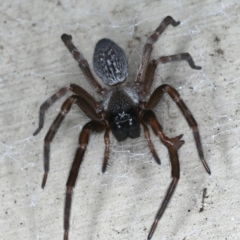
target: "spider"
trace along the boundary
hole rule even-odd
[[[194,61],[189,53],[184,53],[168,56],[163,56],[156,59],[150,60],[151,53],[153,49],[153,45],[169,24],[175,27],[179,25],[180,21],[176,21],[168,15],[150,36],[144,46],[141,63],[136,77],[132,85],[127,86],[126,82],[128,75],[128,61],[123,49],[111,40],[106,38],[102,39],[96,44],[93,57],[93,65],[96,73],[109,88],[103,87],[96,79],[92,73],[87,61],[74,45],[70,35],[64,34],[60,37],[77,62],[86,78],[93,88],[101,97],[101,101],[97,101],[87,92],[81,87],[75,84],[70,84],[60,89],[43,103],[40,108],[39,117],[39,126],[33,135],[37,135],[43,127],[44,123],[44,115],[48,108],[69,91],[75,94],[66,99],[62,105],[60,112],[52,124],[44,139],[44,173],[42,183],[42,188],[44,188],[46,183],[49,170],[49,165],[50,145],[63,120],[70,110],[73,104],[76,104],[91,120],[83,126],[79,138],[79,143],[66,185],[66,190],[64,212],[64,240],[68,240],[69,230],[69,225],[73,191],[79,171],[89,140],[90,134],[104,132],[105,151],[102,166],[102,173],[106,171],[108,164],[110,149],[110,130],[119,143],[129,137],[134,139],[140,136],[141,126],[143,130],[145,138],[151,153],[157,164],[160,164],[160,160],[151,141],[148,125],[152,128],[153,132],[159,137],[161,141],[168,149],[172,171],[171,170],[172,180],[167,191],[166,195],[161,204],[153,222],[148,236],[148,240],[152,238],[158,223],[164,212],[174,192],[180,177],[178,150],[184,143],[182,139],[182,134],[173,138],[167,137],[164,132],[153,111],[166,92],[178,106],[192,129],[199,157],[207,172],[211,174],[209,167],[204,158],[204,156],[197,123],[190,111],[184,103],[176,89],[166,84],[164,84],[156,88],[147,100],[154,76],[158,64],[164,64],[169,62],[183,60],[187,61],[191,68],[199,71],[201,67],[195,65]]]

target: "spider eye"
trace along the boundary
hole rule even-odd
[[[110,86],[112,86],[123,82],[127,79],[128,73],[128,64],[126,55],[122,48],[121,48],[115,43],[112,40],[108,39],[101,39],[96,45],[94,53],[93,60],[94,69],[98,76],[102,79],[104,83]]]
[[[118,141],[122,141],[126,139],[128,137],[132,138],[136,138],[140,136],[140,125],[133,111],[129,113],[124,113],[112,116],[109,121],[111,125],[112,132],[115,137]]]

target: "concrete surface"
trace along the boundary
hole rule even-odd
[[[61,87],[69,83],[79,84],[92,94],[97,97],[60,39],[61,33],[69,33],[92,67],[92,56],[95,43],[101,38],[106,37],[111,38],[124,48],[129,59],[130,69],[129,81],[133,80],[139,65],[142,49],[147,37],[155,29],[165,16],[170,15],[182,23],[177,28],[169,27],[154,47],[153,57],[189,51],[197,65],[204,67],[201,71],[192,70],[185,61],[159,66],[154,83],[155,87],[163,83],[169,83],[178,90],[198,122],[206,158],[213,173],[209,177],[198,158],[191,131],[175,104],[166,96],[156,110],[158,117],[162,124],[167,135],[172,137],[183,133],[186,142],[180,151],[181,171],[181,178],[171,202],[159,224],[152,240],[200,240],[204,239],[233,240],[240,239],[240,194],[239,185],[240,153],[239,128],[240,54],[239,1],[186,1],[131,1],[68,1],[2,1],[0,8],[0,84],[1,88],[0,123],[0,239],[7,240],[62,239],[63,231],[63,209],[66,179],[76,150],[78,135],[82,127],[88,120],[77,107],[73,108],[62,125],[52,145],[49,179],[44,190],[40,188],[43,171],[43,140],[51,123],[57,114],[64,99],[60,100],[47,112],[45,126],[37,136],[31,136],[37,127],[39,107],[45,100]],[[128,140],[119,144],[111,135],[111,161],[107,173],[102,176],[101,169],[104,143],[102,134],[91,138],[74,192],[71,220],[70,239],[113,240],[137,240],[146,239],[155,215],[170,182],[170,165],[167,151],[152,133],[152,138],[162,162],[161,167],[156,164],[150,154],[143,136],[136,140]],[[202,198],[204,188],[208,188],[203,203]]]

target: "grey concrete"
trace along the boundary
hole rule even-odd
[[[212,175],[208,176],[198,158],[191,131],[175,104],[166,96],[156,111],[167,135],[172,137],[183,133],[186,142],[180,150],[181,168],[181,178],[171,202],[159,224],[152,240],[165,240],[240,239],[239,227],[240,222],[239,157],[240,153],[239,98],[240,84],[239,79],[240,53],[239,49],[240,35],[239,21],[240,1],[143,1],[67,1],[20,1],[14,0],[9,3],[3,0],[0,7],[0,85],[1,89],[0,124],[0,239],[8,240],[17,239],[62,239],[63,229],[63,209],[66,180],[77,145],[78,135],[82,127],[88,120],[75,106],[65,120],[52,144],[51,165],[48,181],[44,190],[40,188],[43,171],[43,139],[51,123],[59,111],[63,99],[58,102],[48,111],[44,128],[36,137],[31,136],[38,124],[38,111],[41,104],[59,88],[69,83],[79,84],[98,98],[85,79],[83,75],[60,39],[61,33],[69,33],[92,67],[92,56],[95,43],[101,38],[106,37],[111,38],[124,48],[129,59],[130,69],[130,82],[135,77],[145,39],[155,29],[165,16],[170,15],[182,23],[177,28],[169,27],[154,47],[153,57],[189,51],[197,64],[204,68],[200,71],[192,70],[185,61],[159,66],[156,74],[154,87],[167,82],[178,90],[198,122],[201,133],[206,159],[212,169]],[[162,162],[161,167],[156,164],[150,154],[143,136],[136,140],[128,140],[120,144],[111,136],[111,163],[107,173],[102,176],[101,167],[104,145],[102,134],[91,138],[74,192],[71,220],[70,239],[133,240],[146,239],[152,222],[170,181],[170,165],[167,151],[152,133],[152,138]],[[204,212],[198,212],[202,206],[202,192],[207,187],[207,195],[204,201]]]

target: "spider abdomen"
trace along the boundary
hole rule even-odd
[[[128,137],[132,138],[136,138],[140,136],[140,124],[138,119],[137,108],[139,101],[138,94],[133,90],[129,88],[125,87],[121,87],[114,90],[110,92],[104,101],[103,106],[107,113],[109,124],[111,126],[112,132],[115,137],[119,141],[123,141]]]
[[[104,83],[110,86],[111,86],[122,83],[123,82],[127,79],[128,73],[128,63],[126,55],[122,48],[117,45],[116,43],[109,39],[104,38],[99,41],[96,45],[94,53],[93,60],[94,69],[98,76],[102,79]]]

